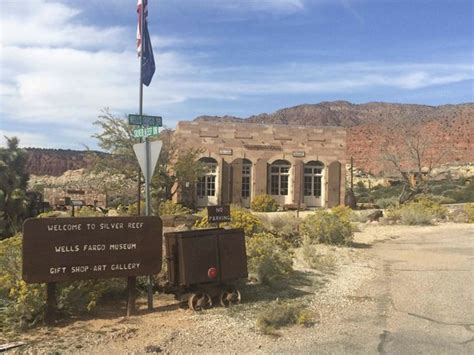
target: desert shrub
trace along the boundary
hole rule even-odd
[[[384,219],[388,221],[397,222],[399,222],[401,219],[401,207],[397,206],[392,206],[394,207],[390,207],[385,211],[384,215]]]
[[[392,207],[397,206],[398,202],[398,198],[396,197],[391,197],[387,198],[380,198],[375,201],[375,203],[379,208],[386,209],[390,207]]]
[[[243,229],[246,236],[250,237],[256,233],[263,231],[263,226],[261,220],[256,216],[249,211],[245,209],[235,206],[231,206],[231,222],[221,223],[220,225],[224,227],[237,228]],[[207,216],[207,210],[205,209],[197,213],[201,218],[194,223],[194,228],[200,229],[205,228],[209,228],[213,226],[208,223]]]
[[[130,216],[136,216],[138,211],[138,206],[137,202],[135,202],[129,205],[128,206],[126,210],[127,211],[126,214]],[[142,214],[145,210],[145,203],[146,202],[142,201],[140,203],[140,210]]]
[[[45,307],[46,292],[44,284],[27,284],[22,280],[21,269],[22,260],[21,256],[22,236],[19,234],[6,240],[0,241],[0,329],[4,332],[11,330],[19,329],[34,325],[43,319]],[[80,281],[58,284],[58,310],[64,315],[89,311],[93,309],[103,296],[124,289],[125,281],[121,279],[109,279],[105,280],[96,280]]]
[[[0,241],[0,329],[3,332],[16,328],[24,328],[25,326],[34,324],[43,319],[44,304],[45,302],[45,286],[37,284],[27,285],[22,279],[21,271],[22,267],[21,256],[21,233],[10,238]]]
[[[347,244],[351,242],[353,237],[353,229],[350,222],[342,211],[336,210],[336,213],[331,213],[323,210],[319,210],[305,218],[301,226],[301,231],[303,235],[307,237],[313,242],[342,245],[343,244]]]
[[[159,206],[159,215],[183,215],[190,214],[191,212],[190,208],[185,207],[178,203],[176,203],[170,200],[165,200],[167,201],[162,201]]]
[[[86,206],[79,208],[75,209],[75,216],[78,217],[103,217],[104,215],[104,213],[97,209],[93,207],[87,206]]]
[[[449,221],[451,221],[457,223],[469,223],[467,215],[464,209],[464,207],[460,208],[455,208],[449,211],[448,217]]]
[[[334,255],[330,253],[324,253],[319,249],[317,244],[313,244],[310,240],[306,238],[302,245],[302,255],[303,259],[310,268],[323,272],[329,271],[334,269],[336,265],[336,259]]]
[[[270,305],[258,314],[256,322],[257,328],[262,334],[274,334],[275,330],[286,326],[298,324],[309,326],[315,322],[314,314],[302,304],[292,303],[288,302],[276,301]]]
[[[292,215],[283,214],[285,215],[264,215],[260,216],[264,229],[269,232],[296,247],[301,244],[301,239],[299,231],[299,226],[302,220]]]
[[[36,216],[36,218],[51,218],[56,217],[54,218],[65,217],[70,217],[70,212],[66,211],[46,211],[48,212],[44,212]]]
[[[369,210],[353,210],[351,216],[351,222],[353,222],[353,226],[355,229],[354,223],[366,223],[368,220],[368,215],[372,212]]]
[[[278,207],[278,205],[274,198],[272,196],[264,194],[265,195],[259,195],[255,196],[251,204],[251,208],[253,211],[260,212],[272,212],[277,211]]]
[[[292,258],[293,254],[290,249],[288,244],[270,233],[262,232],[254,235],[250,238],[246,238],[246,246],[249,272],[253,274],[257,277],[258,281],[264,284],[271,284],[292,271]]]
[[[457,201],[452,198],[438,195],[429,195],[429,199],[440,204],[451,204],[456,202]]]
[[[337,216],[342,220],[345,221],[349,221],[352,219],[352,215],[353,211],[349,207],[341,205],[334,207],[331,210],[331,212]]]
[[[455,202],[459,203],[463,203],[474,202],[474,183],[471,182],[473,181],[469,181],[463,186],[458,186],[454,188],[450,189],[447,189],[442,192],[442,195],[447,198],[453,199]]]
[[[123,294],[126,284],[125,280],[121,278],[117,278],[115,279],[85,280],[63,283],[59,283],[58,299],[58,310],[64,315],[71,315],[75,313],[80,313],[93,311],[100,299],[108,295],[114,296]]]
[[[435,201],[428,196],[422,196],[418,198],[414,201],[409,204],[415,205],[419,205],[428,210],[433,214],[434,218],[442,219],[445,218],[448,212],[447,208],[439,203]]]
[[[402,224],[411,225],[428,225],[432,224],[434,216],[429,209],[419,205],[415,204],[407,204],[401,208],[400,215],[400,220]]]
[[[465,205],[463,209],[465,214],[466,214],[466,219],[467,223],[474,223],[474,203],[469,203]]]
[[[427,225],[432,224],[434,219],[444,219],[447,215],[447,209],[431,199],[422,196],[414,201],[388,210],[385,217],[390,220],[399,221],[403,224],[412,225]]]

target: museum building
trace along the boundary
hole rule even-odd
[[[248,208],[255,196],[263,194],[271,195],[282,207],[295,208],[299,205],[303,207],[332,207],[343,203],[345,190],[346,138],[346,129],[339,127],[255,124],[253,123],[198,121],[178,122],[173,136],[179,150],[184,151],[193,148],[201,148],[199,160],[208,166],[207,173],[195,185],[186,187],[176,195],[176,200],[197,207],[234,203]]]

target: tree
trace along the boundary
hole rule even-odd
[[[196,160],[201,151],[197,149],[191,149],[181,153],[177,148],[177,144],[173,140],[172,130],[164,128],[156,138],[162,141],[163,145],[154,175],[151,183],[155,209],[161,200],[168,200],[180,190],[184,188],[189,184],[194,185],[198,178],[204,174],[204,165]],[[138,143],[138,139],[133,138],[132,129],[126,120],[114,116],[108,109],[104,109],[94,124],[100,127],[101,132],[92,136],[98,140],[100,147],[110,153],[112,157],[96,157],[95,168],[102,171],[107,170],[113,173],[120,173],[137,181],[139,166],[133,150],[133,144]]]
[[[7,141],[7,148],[0,148],[0,238],[8,237],[14,234],[21,228],[21,224],[26,216],[27,212],[28,201],[26,195],[27,184],[29,177],[26,171],[26,163],[27,159],[26,152],[18,147],[19,140],[15,137],[11,138],[5,137]]]
[[[435,140],[430,134],[422,120],[402,119],[397,121],[392,121],[392,124],[386,128],[384,133],[386,141],[381,150],[383,158],[394,171],[402,178],[403,184],[402,192],[399,197],[399,203],[402,204],[412,200],[418,194],[425,193],[429,191],[428,183],[432,169],[439,164],[441,156],[435,154]]]
[[[101,132],[91,136],[97,139],[100,147],[112,155],[107,157],[96,155],[95,164],[95,169],[101,171],[106,170],[110,172],[124,174],[126,177],[137,180],[137,173],[139,165],[133,150],[133,144],[138,143],[138,139],[133,138],[132,126],[128,125],[126,119],[118,118],[111,114],[108,108],[104,108],[98,118],[93,124],[100,127]]]

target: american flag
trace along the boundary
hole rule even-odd
[[[140,30],[142,26],[141,21],[142,18],[141,13],[144,10],[143,18],[146,25],[146,20],[148,15],[147,0],[138,0],[137,3],[138,22],[137,29],[137,53],[139,57],[141,55],[142,45],[142,35]]]

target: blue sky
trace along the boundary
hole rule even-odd
[[[356,103],[379,101],[438,105],[473,101],[473,1],[451,0],[149,0],[149,25],[158,69],[149,88],[145,88],[144,112],[163,116],[165,126],[173,127],[178,120],[190,120],[201,114],[247,116],[305,103],[335,100],[346,100]],[[18,135],[23,146],[83,149],[83,144],[96,149],[96,142],[90,137],[97,129],[92,124],[104,106],[120,116],[137,112],[139,63],[135,53],[136,21],[136,0],[88,0],[31,0],[27,1],[1,0],[0,5],[0,128],[2,135]]]

